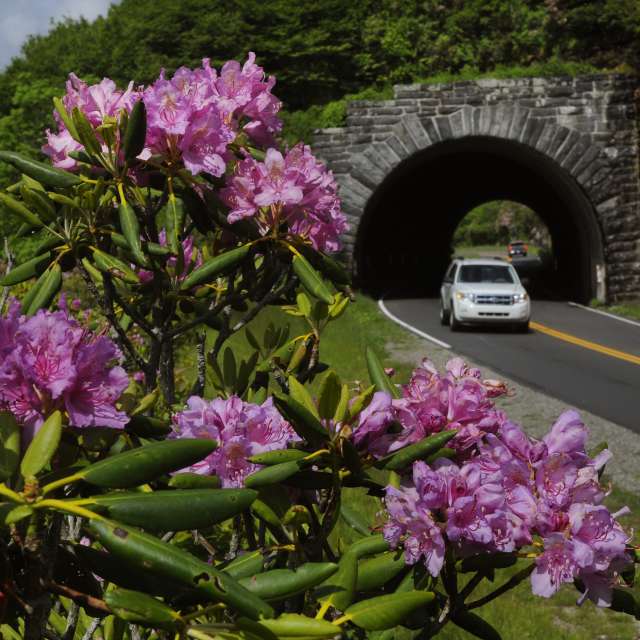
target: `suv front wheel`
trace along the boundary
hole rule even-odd
[[[456,317],[455,312],[455,308],[452,300],[449,315],[449,326],[451,331],[459,331],[461,328],[461,324]]]
[[[441,299],[440,310],[440,315],[439,313],[440,321],[441,325],[445,326],[449,324],[450,312],[445,309],[444,306],[443,302]]]

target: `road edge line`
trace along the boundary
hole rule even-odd
[[[378,298],[378,307],[387,318],[411,332],[445,349],[451,350],[452,346],[414,327],[408,323],[402,320],[397,317],[387,309],[382,298]]]
[[[569,301],[567,304],[570,306],[582,309],[617,320],[625,323],[640,327],[640,322],[636,321],[626,318],[607,312],[597,309],[592,308],[575,302]]]

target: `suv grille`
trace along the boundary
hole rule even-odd
[[[482,295],[477,295],[475,300],[477,304],[507,305],[511,305],[514,298],[510,295]]]

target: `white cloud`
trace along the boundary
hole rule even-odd
[[[93,20],[99,15],[104,15],[111,4],[118,0],[0,0],[0,69],[4,68],[14,56],[19,54],[21,46],[28,36],[34,34],[45,34],[50,28],[52,19],[59,20],[65,17],[78,18],[83,17],[89,20]]]

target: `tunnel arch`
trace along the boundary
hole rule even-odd
[[[556,295],[582,302],[595,298],[604,299],[604,251],[602,234],[595,209],[584,189],[572,174],[555,159],[518,140],[488,135],[468,135],[438,142],[416,151],[399,161],[378,184],[367,199],[357,230],[354,252],[354,269],[359,286],[378,294],[395,290],[435,294],[451,256],[450,247],[454,231],[464,216],[476,206],[492,200],[512,200],[527,205],[539,215],[551,233],[556,263],[554,288]]]

